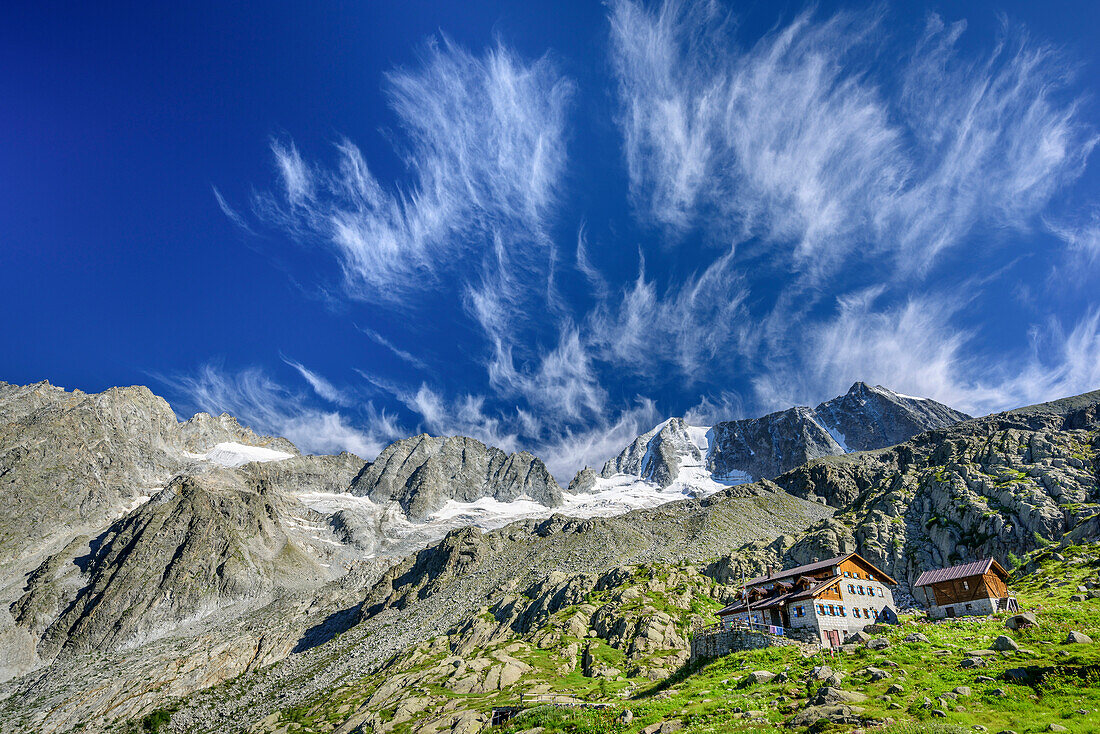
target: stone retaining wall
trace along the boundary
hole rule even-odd
[[[744,651],[774,646],[794,646],[800,643],[785,637],[759,631],[734,628],[714,631],[701,631],[696,633],[691,640],[691,660],[717,657],[738,651]]]

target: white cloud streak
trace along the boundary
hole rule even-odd
[[[636,205],[654,221],[677,232],[699,226],[734,231],[741,239],[760,238],[786,257],[793,254],[796,269],[822,278],[850,257],[886,252],[900,265],[899,276],[928,267],[940,252],[961,243],[977,223],[1024,229],[1060,186],[1078,177],[1097,138],[1081,123],[1077,102],[1058,99],[1068,77],[1052,49],[1030,42],[1020,30],[1006,27],[1001,42],[987,57],[972,62],[960,58],[955,48],[965,24],[946,26],[934,15],[904,65],[898,93],[891,94],[873,82],[866,56],[879,60],[886,51],[876,14],[839,14],[818,23],[806,12],[742,52],[734,49],[715,6],[666,2],[655,11],[621,0],[612,4],[612,50],[617,75],[626,161]]]
[[[566,158],[564,117],[572,86],[545,57],[529,64],[503,46],[496,46],[479,59],[445,38],[427,46],[417,69],[399,69],[387,75],[387,91],[406,143],[401,152],[413,178],[409,188],[389,188],[372,174],[359,148],[346,138],[336,145],[337,163],[331,170],[306,161],[293,143],[277,140],[271,143],[282,191],[257,195],[253,208],[258,217],[306,240],[321,242],[336,250],[350,290],[357,298],[397,305],[409,294],[430,285],[459,257],[492,252],[494,237],[508,247],[521,245],[549,248],[546,228],[558,195]]]
[[[999,361],[975,355],[970,349],[975,335],[951,325],[952,317],[966,305],[964,300],[943,294],[915,297],[896,307],[877,310],[875,303],[883,292],[879,287],[840,299],[834,319],[806,327],[803,347],[795,356],[800,368],[779,368],[763,374],[753,381],[759,403],[776,409],[796,404],[812,405],[841,393],[857,380],[881,384],[904,393],[930,397],[974,415],[981,415],[1100,389],[1100,308],[1092,307],[1067,332],[1056,319],[1027,330],[1028,348]]]
[[[362,332],[376,342],[413,367],[423,371],[428,371],[429,367],[426,362],[408,351],[398,347],[375,330],[362,327],[358,327]]]
[[[273,380],[257,367],[233,373],[208,363],[195,374],[162,379],[174,392],[186,396],[190,407],[216,414],[227,412],[243,423],[262,433],[285,437],[308,453],[334,453],[348,451],[370,461],[391,441],[406,434],[392,415],[375,409],[369,402],[363,408],[367,428],[360,429],[349,418],[339,412],[316,409],[305,395],[291,390]]]
[[[348,393],[337,388],[323,376],[307,368],[302,364],[284,357],[283,362],[292,367],[303,377],[318,396],[331,403],[342,406],[348,406],[353,405],[355,401]]]

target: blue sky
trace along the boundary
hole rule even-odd
[[[563,482],[580,466],[599,463],[668,414],[708,423],[831,398],[860,378],[979,414],[1100,387],[1100,204],[1097,15],[1091,3],[836,4],[613,3],[320,3],[129,5],[30,4],[5,10],[0,30],[0,308],[4,312],[0,379],[98,391],[114,384],[149,384],[181,413],[225,410],[316,453],[348,449],[370,459],[389,441],[421,431],[472,435],[504,448],[537,452]]]

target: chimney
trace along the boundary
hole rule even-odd
[[[774,567],[773,566],[769,564],[766,568],[766,577],[770,577],[769,578],[773,575],[774,571]]]

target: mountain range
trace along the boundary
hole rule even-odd
[[[0,731],[104,731],[171,704],[173,731],[245,730],[310,696],[328,695],[346,680],[406,669],[426,645],[443,644],[453,654],[471,655],[491,644],[556,646],[569,636],[546,625],[602,588],[619,588],[646,564],[688,564],[684,583],[721,599],[727,581],[777,563],[798,563],[856,550],[903,582],[897,598],[921,570],[960,559],[1021,552],[1079,530],[1096,513],[1099,392],[976,420],[939,403],[857,383],[844,395],[818,405],[700,427],[672,417],[633,441],[597,471],[583,468],[564,490],[535,455],[502,451],[469,437],[416,436],[395,442],[370,463],[351,454],[309,457],[282,438],[259,435],[228,416],[198,415],[180,422],[166,402],[141,386],[88,394],[44,384],[0,385],[0,677]],[[576,612],[575,631],[623,652],[624,675],[658,679],[682,663],[684,629],[627,612],[619,601],[616,618],[604,607]],[[473,688],[507,690],[531,662],[496,657],[475,671]],[[363,707],[359,730],[392,730],[383,712],[400,692],[392,691]],[[437,717],[440,730],[458,730],[475,719],[453,705],[444,716],[425,703],[416,715]],[[599,672],[578,647],[571,658],[589,673]]]

